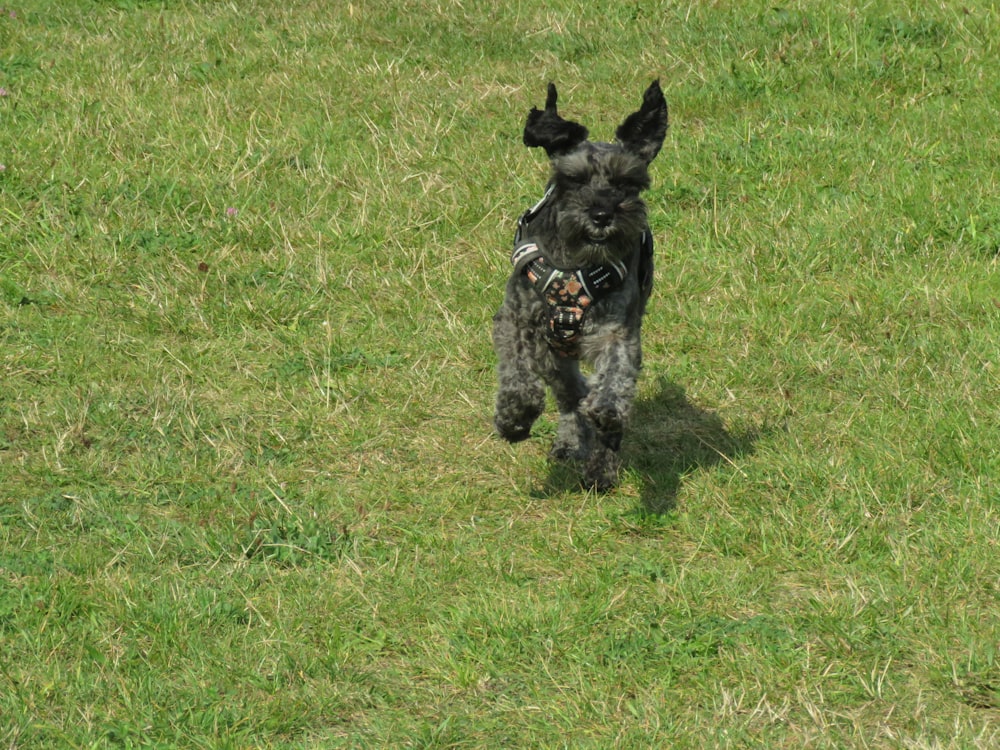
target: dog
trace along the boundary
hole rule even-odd
[[[587,128],[558,115],[556,85],[549,83],[544,111],[532,107],[522,133],[525,146],[543,148],[551,162],[551,175],[542,198],[519,218],[511,261],[514,269],[506,285],[504,301],[493,319],[492,339],[497,357],[498,389],[493,419],[499,436],[513,443],[529,438],[532,425],[545,409],[546,385],[551,389],[559,412],[557,435],[550,453],[552,460],[580,465],[584,487],[604,492],[617,486],[622,438],[635,394],[642,359],[640,335],[642,320],[653,284],[653,244],[642,194],[650,185],[648,167],[661,149],[669,124],[667,103],[657,80],[645,90],[641,107],[621,122],[614,143],[589,141]],[[588,379],[581,371],[581,362],[593,370]]]

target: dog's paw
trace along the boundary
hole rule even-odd
[[[501,438],[511,443],[515,443],[523,441],[530,437],[531,423],[523,424],[510,424],[502,423],[496,419],[495,424],[497,432]]]
[[[550,460],[560,463],[577,463],[585,458],[586,452],[578,445],[556,442],[550,450],[549,455]]]
[[[588,400],[584,407],[583,411],[596,427],[602,442],[614,451],[619,449],[624,429],[625,417],[623,411],[614,403],[608,400]]]
[[[581,462],[589,455],[593,441],[593,428],[585,417],[578,412],[560,414],[558,432],[549,456],[554,461],[570,463]]]
[[[619,462],[617,454],[613,451],[606,449],[597,449],[591,455],[584,469],[582,480],[582,485],[587,489],[592,489],[598,492],[603,493],[611,491],[618,485],[619,473]]]
[[[530,435],[531,427],[541,414],[544,408],[544,391],[539,390],[537,394],[530,394],[535,397],[530,399],[518,398],[509,398],[502,393],[498,398],[494,415],[494,425],[499,435],[508,442],[515,443],[527,439]]]
[[[511,443],[520,442],[530,437],[531,427],[540,414],[540,411],[536,412],[532,411],[528,413],[520,412],[513,414],[504,414],[499,412],[495,415],[494,424],[498,434],[505,440]]]

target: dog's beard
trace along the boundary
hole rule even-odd
[[[585,208],[560,212],[557,221],[557,228],[570,261],[575,267],[585,267],[615,261],[626,261],[635,250],[646,227],[646,214],[644,202],[637,198],[622,203],[615,212],[611,221],[603,227],[592,221]]]

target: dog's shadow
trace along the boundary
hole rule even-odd
[[[674,510],[683,478],[695,471],[724,463],[735,466],[736,459],[753,453],[763,430],[759,429],[731,432],[716,413],[698,407],[688,400],[682,387],[661,376],[656,392],[650,396],[636,399],[622,449],[622,475],[630,471],[638,475],[641,484],[639,513],[664,514]],[[573,477],[565,466],[552,463],[546,487],[550,491],[566,490]]]
[[[760,428],[732,433],[716,413],[702,409],[688,400],[682,387],[664,378],[659,378],[657,392],[650,397],[637,400],[633,408],[632,424],[623,446],[623,468],[636,472],[641,478],[641,510],[661,515],[674,509],[683,478],[693,472],[723,463],[735,466],[736,459],[753,453],[761,432]]]

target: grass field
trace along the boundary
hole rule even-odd
[[[7,2],[0,20],[0,747],[997,748],[1000,736],[1000,7],[987,2],[705,2],[541,3],[120,0],[116,2]],[[540,196],[548,166],[519,142],[525,115],[557,81],[561,111],[606,140],[659,76],[673,121],[647,197],[657,244],[657,283],[645,325],[645,366],[618,491],[595,496],[545,460],[556,417],[547,413],[528,442],[510,447],[492,436],[493,365],[489,321],[501,299],[515,217]]]

